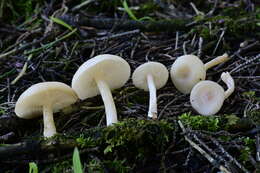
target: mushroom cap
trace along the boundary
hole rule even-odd
[[[59,82],[41,82],[43,83],[34,84],[21,94],[16,103],[15,108],[15,112],[17,116],[21,118],[28,119],[35,118],[42,115],[43,111],[43,106],[46,105],[50,104],[52,106],[53,112],[57,112],[61,109],[70,105],[76,102],[78,98],[77,97],[76,93],[67,85],[63,83]]]
[[[168,79],[169,75],[169,73],[166,67],[162,64],[158,62],[148,62],[139,66],[134,72],[132,76],[133,84],[138,88],[142,89],[146,91],[149,91],[147,80],[147,75],[149,75],[149,74],[153,76],[153,78],[155,85],[156,89],[159,89],[165,85]]]
[[[185,94],[188,94],[197,83],[202,80],[205,80],[206,74],[206,70],[203,63],[197,56],[193,55],[184,55],[182,56],[177,58],[177,59],[173,64],[170,71],[172,81],[177,89],[181,92]]]
[[[96,80],[104,80],[111,90],[116,89],[121,87],[126,83],[130,76],[130,72],[131,72],[129,64],[123,59],[121,57],[114,55],[106,54],[102,54],[104,55],[99,55],[89,60],[82,64],[74,75],[72,81],[72,87],[76,92],[78,96],[81,100],[83,100],[87,98],[93,97],[99,94],[100,94],[99,88],[98,87],[96,83]]]
[[[224,89],[218,84],[212,81],[206,80],[200,82],[194,86],[191,92],[190,99],[191,104],[194,109],[199,113],[202,115],[213,115],[217,113],[221,108],[223,104],[225,98],[224,93]]]

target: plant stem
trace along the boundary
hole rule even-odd
[[[54,136],[57,132],[56,133],[56,129],[53,117],[53,112],[51,104],[47,104],[49,105],[44,105],[43,108],[43,115],[44,131],[44,137],[50,137]]]
[[[157,119],[157,104],[156,89],[154,81],[153,76],[149,74],[147,77],[147,81],[149,90],[150,97],[149,102],[149,106],[148,117],[155,119]]]
[[[115,104],[109,87],[106,83],[105,81],[97,79],[96,82],[98,86],[99,90],[101,94],[101,96],[105,106],[106,117],[107,121],[107,126],[111,125],[118,122],[117,118],[117,114]]]

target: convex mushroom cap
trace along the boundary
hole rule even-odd
[[[104,55],[99,55],[87,61],[81,65],[73,77],[72,82],[72,87],[76,92],[80,99],[83,100],[87,98],[93,97],[99,94],[101,94],[105,106],[107,121],[107,126],[117,122],[117,115],[115,106],[111,92],[111,90],[116,89],[122,87],[126,83],[130,76],[130,66],[125,60],[118,56],[114,55],[106,54],[102,54]]]
[[[202,115],[213,115],[217,113],[221,108],[225,99],[227,98],[233,93],[234,89],[234,81],[233,79],[227,71],[226,73],[222,73],[221,77],[223,81],[227,84],[228,88],[226,91],[218,84],[215,82],[207,80],[197,83],[193,88],[190,95],[190,101],[192,106],[196,111]]]
[[[136,87],[150,92],[150,97],[149,106],[148,117],[150,117],[156,119],[157,117],[157,101],[156,90],[162,88],[166,83],[168,79],[169,75],[169,73],[167,69],[163,64],[156,62],[148,62],[139,66],[134,72],[132,76],[133,83]]]
[[[78,98],[75,92],[67,85],[63,83],[59,82],[43,82],[31,86],[25,91],[20,96],[17,101],[15,107],[15,112],[18,117],[26,119],[36,118],[37,117],[43,115],[44,123],[44,137],[50,137],[56,134],[56,128],[53,119],[53,112],[57,112],[61,109],[70,105],[76,102]]]
[[[172,81],[177,89],[181,92],[185,94],[190,93],[191,89],[201,80],[205,80],[206,76],[206,70],[216,65],[226,61],[229,59],[227,54],[223,55],[218,57],[205,64],[196,56],[194,55],[185,55],[178,57],[176,61],[173,64],[170,71]]]

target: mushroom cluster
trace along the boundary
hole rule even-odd
[[[44,137],[52,137],[57,133],[53,117],[53,113],[57,112],[65,107],[75,103],[78,99],[83,100],[99,95],[101,95],[105,108],[107,126],[111,125],[118,122],[116,107],[113,98],[111,91],[122,87],[129,79],[131,71],[129,64],[122,58],[115,55],[103,54],[92,58],[81,65],[76,72],[72,80],[72,87],[60,82],[44,82],[33,85],[23,92],[16,102],[15,111],[16,115],[21,118],[28,119],[43,115],[43,122],[44,126],[43,133]],[[207,69],[226,61],[230,58],[225,54],[212,60],[205,64],[196,56],[192,55],[185,55],[178,58],[173,64],[170,71],[172,82],[179,91],[185,94],[190,93],[190,101],[193,108],[202,115],[214,115],[219,111],[223,104],[224,100],[232,94],[235,86],[234,81],[228,72],[222,73],[221,78],[228,88],[226,91],[216,82],[205,80]],[[158,62],[148,62],[141,65],[133,72],[132,78],[133,84],[138,88],[150,92],[148,118],[157,119],[157,98],[156,91],[161,88],[168,82],[169,73],[166,67],[162,64]]]
[[[173,83],[178,90],[183,93],[186,94],[190,93],[193,87],[200,81],[205,80],[206,76],[206,71],[214,66],[215,66],[228,60],[230,59],[226,53],[224,55],[217,57],[214,59],[204,64],[203,63],[197,56],[193,55],[185,55],[178,57],[176,61],[173,64],[170,71],[171,75],[171,78]]]

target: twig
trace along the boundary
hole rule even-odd
[[[111,29],[112,27],[116,27],[113,29],[118,30],[130,30],[139,29],[143,31],[164,31],[162,32],[169,31],[173,32],[172,31],[182,30],[186,31],[190,28],[185,25],[187,24],[189,20],[179,19],[170,20],[150,21],[145,21],[125,20],[120,19],[104,18],[96,18],[90,19],[89,17],[81,16],[78,18],[81,20],[77,21],[73,21],[76,23],[80,25],[84,25],[93,27],[101,29]]]
[[[217,167],[222,171],[225,173],[231,173],[231,172],[227,170],[228,169],[218,163],[216,160],[207,153],[200,147],[195,143],[186,136],[188,135],[184,135],[186,141],[190,143],[190,145],[202,154],[212,165]],[[178,120],[179,125],[184,133],[186,133],[186,130],[184,126],[180,120]]]
[[[134,35],[139,34],[140,32],[140,30],[139,29],[135,29],[135,30],[124,32],[116,34],[110,35],[112,36],[107,36],[99,38],[94,39],[97,41],[101,41],[106,40],[113,39],[125,36]],[[88,42],[93,42],[93,39],[89,39],[87,40],[81,41],[85,43]]]
[[[0,142],[6,142],[13,138],[15,135],[15,133],[14,132],[10,132],[4,135],[0,136]]]
[[[197,56],[200,57],[201,57],[202,51],[203,38],[201,37],[199,37],[199,46]]]
[[[214,49],[214,50],[212,54],[213,56],[215,54],[218,48],[219,44],[223,37],[225,33],[225,30],[223,30],[220,36],[215,48]]]
[[[30,54],[27,59],[27,63],[26,61],[22,69],[18,75],[11,83],[11,85],[14,85],[26,72],[28,64],[28,60],[29,62],[32,57],[32,54]]]
[[[0,59],[2,59],[13,54],[17,53],[26,49],[41,42],[48,37],[46,36],[42,37],[41,39],[34,41],[30,43],[24,44],[23,46],[16,48],[13,49],[5,53],[1,54],[0,55]]]
[[[176,33],[175,49],[176,51],[178,47],[179,34],[178,30]]]
[[[184,41],[183,46],[183,54],[186,55],[187,53],[186,49],[186,45],[187,41]]]
[[[258,59],[260,59],[260,54],[256,55],[255,57],[251,58],[247,61],[239,65],[235,68],[230,71],[230,74],[238,72],[242,70],[243,69],[247,68],[248,66],[249,65],[253,62]]]
[[[205,14],[197,9],[194,3],[192,1],[190,4],[194,11],[195,11],[196,15],[203,15],[204,17]]]
[[[256,136],[256,161],[259,162],[260,162],[260,138],[258,133]]]
[[[57,43],[69,37],[74,34],[77,30],[76,28],[70,32],[69,33],[54,41],[44,45],[42,47],[35,49],[32,50],[25,53],[25,55],[31,54],[35,53],[44,49],[47,49],[53,46]]]

